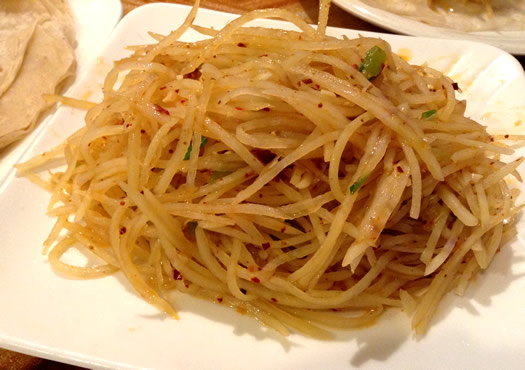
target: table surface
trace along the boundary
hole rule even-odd
[[[230,0],[201,0],[201,7],[232,13],[241,14],[251,10],[275,7],[285,8],[295,13],[309,23],[316,23],[318,12],[318,0],[245,0],[234,2]],[[27,369],[50,370],[64,370],[81,369],[77,367],[38,358],[6,350],[0,348],[0,369],[11,369],[16,370]],[[333,4],[330,11],[329,26],[371,31],[389,32],[368,23],[348,13]],[[121,0],[124,8],[124,14],[139,6],[154,2],[153,0]],[[192,5],[194,1],[188,0],[160,0],[159,2],[168,2]],[[525,67],[525,57],[517,57],[521,65]]]

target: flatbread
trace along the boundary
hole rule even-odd
[[[14,80],[23,61],[26,48],[41,17],[25,13],[15,14],[9,17],[6,13],[0,12],[0,96],[4,93]]]
[[[74,50],[75,44],[73,19],[66,2],[62,0],[1,0],[0,5],[0,37],[7,37],[0,40],[0,68],[5,72],[0,72],[0,149],[17,140],[34,128],[40,115],[49,106],[43,98],[43,94],[53,94],[62,87],[65,80],[74,75],[76,65]],[[10,25],[17,25],[10,30]]]

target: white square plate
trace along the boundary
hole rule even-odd
[[[68,280],[55,275],[41,252],[41,246],[54,221],[45,215],[49,195],[27,180],[15,176],[12,171],[0,187],[0,233],[2,237],[0,260],[0,346],[87,367],[130,368],[229,369],[339,369],[353,367],[368,369],[382,367],[393,369],[449,368],[522,368],[525,361],[525,278],[524,231],[514,243],[496,256],[493,265],[470,286],[465,297],[447,296],[440,306],[429,332],[422,338],[415,338],[410,331],[410,323],[403,313],[392,310],[387,312],[375,326],[359,330],[339,332],[333,341],[318,341],[296,334],[283,338],[250,318],[220,305],[187,297],[179,297],[180,321],[170,319],[139,298],[120,273],[100,280],[82,281]],[[525,80],[522,68],[513,57],[494,47],[466,41],[439,40],[375,34],[390,42],[394,50],[410,57],[412,63],[426,63],[446,72],[456,80],[469,100],[468,114],[487,123],[493,132],[525,132]],[[100,85],[112,62],[129,54],[123,48],[127,45],[153,42],[147,31],[165,34],[182,23],[190,8],[181,5],[153,4],[141,7],[127,15],[116,28],[103,56],[73,88],[70,94],[80,97],[92,91],[92,100],[100,99]],[[49,149],[83,125],[83,112],[61,107],[37,139],[28,147],[23,159]],[[199,13],[196,24],[219,28],[236,16],[202,9]],[[330,28],[330,34],[357,37],[357,31]],[[260,21],[265,26],[284,27],[283,23]],[[194,41],[198,34],[192,31],[185,34],[185,39]],[[515,126],[520,119],[524,124]],[[523,221],[518,227],[523,230]]]

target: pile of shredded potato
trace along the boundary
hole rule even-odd
[[[330,336],[325,327],[346,328],[370,325],[389,307],[406,310],[417,333],[425,332],[442,297],[452,289],[461,295],[475,274],[487,268],[498,250],[516,234],[515,221],[521,207],[514,204],[519,190],[510,188],[505,179],[512,175],[521,182],[517,169],[523,158],[505,164],[501,157],[514,153],[508,143],[524,139],[518,136],[492,137],[483,126],[464,116],[465,103],[455,99],[456,82],[427,66],[410,65],[391,51],[389,44],[379,38],[336,39],[325,35],[329,2],[321,1],[320,22],[316,30],[285,10],[269,9],[246,13],[218,31],[193,24],[197,3],[182,26],[167,36],[155,35],[157,44],[134,47],[133,55],[117,63],[104,82],[104,100],[87,111],[86,125],[57,148],[17,168],[52,193],[49,214],[58,218],[44,247],[54,270],[69,277],[95,278],[120,270],[147,301],[176,317],[169,295],[174,289],[244,310],[284,335],[292,329],[317,337]],[[70,266],[60,260],[64,252],[73,247],[86,248],[106,262],[98,267]],[[272,17],[293,22],[301,31],[243,27],[249,20]],[[46,179],[34,173],[44,161],[63,157],[68,167]],[[199,42],[183,42],[178,40],[190,26],[203,35]]]

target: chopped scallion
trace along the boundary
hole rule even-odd
[[[357,181],[350,186],[350,192],[351,194],[355,194],[360,187],[364,184],[369,176],[370,175],[365,175],[357,180]]]
[[[184,157],[184,160],[189,160],[192,150],[192,142],[190,142],[188,149]],[[207,143],[208,139],[207,137],[203,136],[202,135],[201,140],[200,147],[198,148],[201,148]]]
[[[437,111],[438,110],[433,109],[432,110],[426,111],[422,113],[420,118],[423,120],[426,120],[431,118],[436,115]]]
[[[386,52],[377,46],[375,46],[368,50],[362,63],[358,66],[358,70],[368,79],[372,79],[376,77],[381,73],[384,63],[386,59]]]

